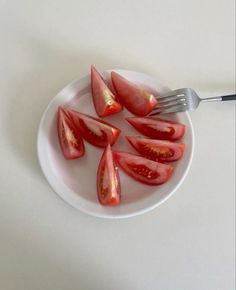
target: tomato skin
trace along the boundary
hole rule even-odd
[[[117,128],[107,122],[79,112],[71,109],[68,109],[67,111],[74,123],[78,129],[81,135],[86,141],[95,146],[104,148],[105,147],[109,144],[112,146],[118,138],[121,131]]]
[[[60,146],[63,154],[66,159],[75,159],[83,156],[85,152],[84,144],[82,139],[78,131],[78,130],[69,116],[65,110],[60,106],[58,107],[57,116],[57,129]]]
[[[131,145],[144,157],[154,161],[161,162],[171,162],[179,160],[183,155],[185,147],[186,146],[182,143],[175,143],[170,141],[162,140],[151,139],[139,137],[130,136],[126,136],[126,138]]]
[[[173,167],[169,165],[153,161],[137,155],[125,152],[117,151],[113,151],[113,155],[118,165],[131,177],[145,184],[150,185],[160,185],[166,182],[171,176],[173,171]]]
[[[116,101],[116,97],[110,89],[106,84],[104,80],[97,70],[96,70],[94,66],[91,66],[91,89],[93,98],[94,106],[98,116],[101,117],[106,117],[106,116],[120,112],[123,109],[120,103]]]
[[[157,139],[174,141],[179,139],[184,135],[185,131],[185,125],[178,123],[158,118],[148,117],[130,117],[125,119],[137,130],[144,135],[153,139]]]
[[[115,72],[112,72],[111,75],[113,85],[117,94],[117,97],[120,102],[132,113],[139,116],[145,116],[149,114],[156,106],[158,102],[157,101],[155,97],[152,93],[145,90],[139,86],[131,82]]]
[[[102,155],[98,168],[97,173],[97,194],[100,204],[105,205],[110,205],[112,206],[117,205],[120,203],[121,195],[121,189],[119,176],[118,169],[113,159],[113,155],[110,144],[108,144]]]

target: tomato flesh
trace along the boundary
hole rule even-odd
[[[83,156],[85,152],[84,145],[83,141],[78,131],[78,130],[69,116],[65,110],[61,107],[58,108],[57,117],[57,128],[59,141],[63,154],[66,159],[73,159],[78,158]]]
[[[129,81],[117,73],[112,71],[111,76],[113,85],[117,94],[117,97],[121,103],[122,104],[132,113],[139,116],[145,116],[149,114],[154,108],[157,104],[157,101],[155,97],[152,93]]]
[[[140,156],[135,155],[130,153],[118,151],[114,151],[113,154],[115,159],[117,163],[128,175],[137,180],[148,185],[159,185],[165,183],[170,177],[173,171],[173,167],[169,165],[153,161]]]
[[[139,137],[130,136],[126,136],[126,138],[133,147],[143,156],[154,161],[165,162],[170,162],[179,160],[183,155],[184,151],[185,145],[181,143],[176,143],[164,140],[158,140]]]
[[[126,119],[133,127],[144,135],[149,137],[153,139],[157,139],[174,141],[179,139],[184,135],[185,131],[185,126],[182,124],[157,118],[147,117],[128,117],[130,118],[126,118]]]
[[[99,73],[95,68],[94,66],[91,66],[91,87],[94,105],[97,113],[99,117],[106,117],[106,116],[120,112],[122,109],[122,107],[120,103],[116,101],[115,95],[113,93],[107,85],[102,77]]]
[[[104,121],[76,111],[69,108],[68,113],[84,139],[91,144],[98,147],[106,147],[108,144],[113,145],[119,136],[121,130],[117,128],[107,122]]]
[[[103,205],[117,205],[120,203],[121,195],[121,190],[118,169],[113,159],[113,156],[110,144],[108,144],[103,154],[98,167],[97,176],[97,193],[99,202]]]

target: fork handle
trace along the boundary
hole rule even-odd
[[[234,94],[232,95],[228,95],[215,97],[203,98],[200,100],[203,102],[207,102],[222,101],[229,101],[236,100],[236,95]]]
[[[233,95],[226,95],[221,97],[222,99],[222,101],[229,101],[236,100],[236,95],[235,94]]]

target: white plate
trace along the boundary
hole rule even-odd
[[[71,205],[76,208],[84,212],[97,217],[110,218],[124,218],[133,216],[144,213],[156,207],[172,195],[181,184],[186,176],[192,160],[194,143],[194,137],[192,124],[188,113],[171,114],[165,117],[182,123],[186,125],[186,133],[182,140],[186,145],[186,150],[183,158],[174,165],[176,167],[173,176],[166,184],[159,186],[150,186],[144,185],[132,179],[120,170],[120,174],[122,191],[121,205],[113,207],[101,206],[98,202],[96,192],[96,173],[98,164],[103,150],[95,147],[85,142],[86,152],[85,156],[80,159],[72,160],[65,160],[62,154],[59,146],[56,128],[56,112],[59,105],[71,106],[82,112],[96,116],[91,97],[90,88],[90,75],[73,82],[67,86],[52,99],[42,117],[39,127],[37,145],[39,161],[43,172],[49,183],[58,195]],[[124,136],[129,134],[134,135],[141,135],[127,123],[124,118],[131,115],[125,108],[122,113],[111,116],[105,119],[121,129],[122,133],[114,147],[124,151],[133,152],[137,154],[125,140]],[[170,90],[151,77],[141,73],[124,70],[115,70],[126,78],[147,88],[162,93]],[[109,71],[103,74],[104,78],[109,79]]]

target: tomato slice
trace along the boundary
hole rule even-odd
[[[120,203],[121,193],[120,181],[119,176],[118,169],[113,159],[113,156],[110,144],[108,144],[102,156],[98,167],[97,176],[97,193],[99,202],[103,205],[116,205]]]
[[[173,167],[169,165],[153,161],[140,156],[124,152],[114,151],[113,154],[115,159],[117,163],[128,175],[137,180],[143,183],[150,185],[159,185],[165,183],[170,177],[173,171]]]
[[[157,104],[157,101],[155,97],[152,93],[145,90],[139,86],[129,81],[117,73],[112,71],[111,76],[113,85],[117,94],[117,97],[121,103],[122,104],[131,112],[136,115],[141,116],[145,116],[150,113]]]
[[[164,140],[160,140],[150,139],[139,137],[130,136],[126,136],[126,138],[133,147],[143,156],[154,161],[165,162],[170,162],[179,160],[182,156],[184,152],[185,145],[181,143],[176,143]]]
[[[78,158],[84,155],[85,152],[84,145],[83,141],[79,134],[78,130],[69,116],[63,108],[59,106],[58,108],[57,117],[57,128],[59,141],[63,154],[66,159],[73,159]]]
[[[122,109],[122,107],[120,103],[116,101],[115,96],[106,84],[104,80],[97,70],[96,70],[94,66],[91,66],[91,87],[94,105],[97,113],[99,117],[106,117],[106,116],[120,112]]]
[[[172,141],[180,139],[184,134],[185,132],[185,125],[178,123],[161,119],[157,118],[147,117],[131,117],[125,119],[136,129],[144,135],[145,135],[153,139],[169,140]]]
[[[69,109],[68,112],[79,131],[84,139],[91,144],[98,147],[105,147],[109,144],[113,145],[119,136],[121,130],[117,128],[107,122],[98,119],[85,114],[83,114],[74,110]]]

